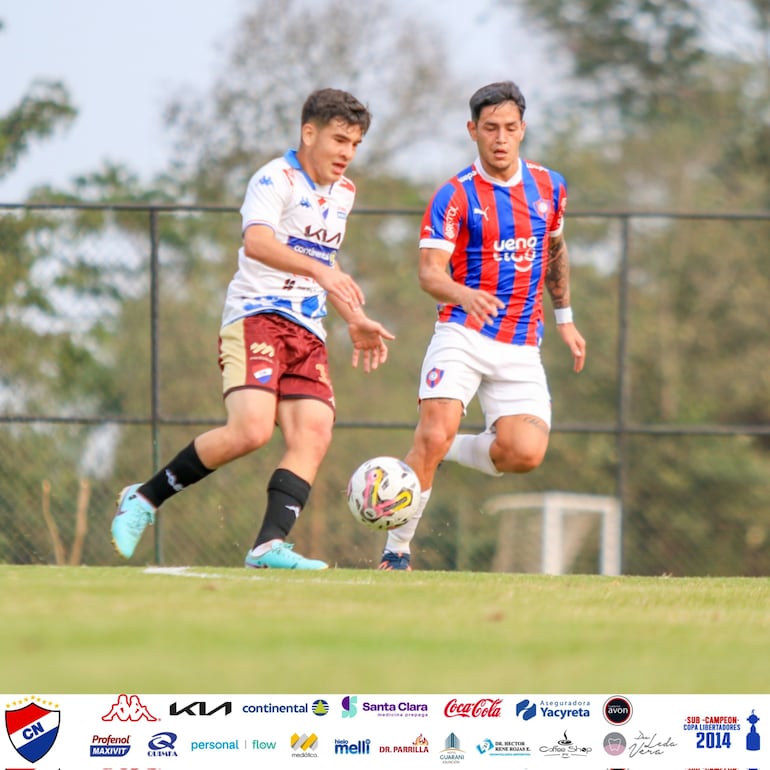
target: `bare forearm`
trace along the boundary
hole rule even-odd
[[[328,294],[327,299],[342,319],[348,324],[359,324],[367,320],[367,316],[361,307],[354,309],[346,302],[344,302],[333,294]]]
[[[453,280],[444,267],[431,264],[420,266],[418,277],[420,288],[438,302],[461,305],[467,295],[467,287]]]
[[[549,261],[545,279],[545,286],[552,300],[553,308],[565,308],[570,306],[570,276],[567,243],[562,235],[551,238],[549,249]]]

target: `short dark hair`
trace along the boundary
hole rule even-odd
[[[368,109],[352,95],[346,91],[330,88],[325,88],[313,92],[307,98],[302,108],[301,119],[301,124],[313,123],[319,126],[325,126],[337,118],[348,125],[359,126],[364,134],[368,131],[371,121],[371,115]]]
[[[473,122],[477,122],[484,107],[498,105],[507,101],[512,101],[518,106],[521,118],[523,118],[526,106],[526,101],[518,86],[513,81],[502,81],[486,85],[478,89],[471,97],[469,103]]]

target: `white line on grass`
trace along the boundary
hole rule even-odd
[[[193,571],[190,566],[145,567],[143,571],[146,574],[155,574],[208,579],[239,580],[261,580],[273,576],[265,573],[273,573],[277,570],[254,570],[257,574],[240,574],[242,575]],[[338,584],[362,585],[373,584],[377,582],[373,577],[362,578],[362,579],[338,581],[333,581]],[[293,582],[320,582],[320,575],[314,579],[296,580]]]

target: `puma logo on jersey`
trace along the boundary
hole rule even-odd
[[[489,206],[486,206],[483,210],[477,207],[473,209],[473,213],[481,216],[487,221],[489,221],[489,217],[488,212]]]

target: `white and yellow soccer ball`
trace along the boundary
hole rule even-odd
[[[350,510],[355,519],[369,528],[377,530],[389,530],[403,525],[413,517],[419,508],[421,490],[420,483],[414,471],[400,459],[388,456],[379,456],[365,461],[352,474],[347,487],[347,499]]]

